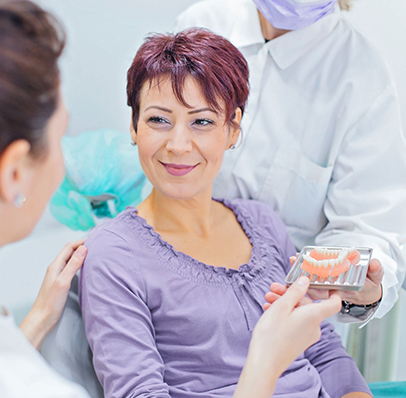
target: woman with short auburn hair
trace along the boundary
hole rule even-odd
[[[296,253],[281,220],[267,205],[253,200],[212,199],[213,182],[220,169],[225,151],[235,149],[248,95],[248,66],[242,54],[226,39],[204,29],[190,29],[174,35],[155,35],[147,38],[138,51],[128,72],[127,95],[132,111],[131,131],[143,170],[153,186],[152,194],[136,208],[129,208],[114,219],[96,228],[87,239],[88,254],[80,277],[80,302],[95,369],[107,397],[169,397],[176,398],[219,397],[263,397],[274,396],[315,398],[370,397],[370,392],[352,359],[346,352],[330,324],[323,323],[314,344],[304,352],[292,348],[312,328],[291,326],[282,330],[275,319],[269,320],[268,329],[263,327],[268,311],[262,317],[264,296],[273,282],[283,283],[290,266],[289,257]],[[333,296],[332,301],[323,302],[338,311],[340,307],[338,296]],[[278,300],[275,304],[282,315],[291,311]],[[276,379],[287,367],[286,358],[296,359],[281,377]],[[261,335],[266,336],[261,345],[255,338]],[[273,355],[263,350],[270,347]],[[299,311],[311,308],[304,305]]]

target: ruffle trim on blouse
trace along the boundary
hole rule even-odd
[[[269,243],[262,239],[260,232],[254,225],[251,214],[248,209],[244,206],[244,202],[237,202],[224,199],[215,199],[233,211],[238,221],[249,239],[252,246],[251,256],[249,262],[241,265],[238,270],[224,267],[218,267],[206,264],[182,252],[178,251],[169,243],[162,238],[146,220],[138,215],[136,208],[129,208],[129,215],[135,222],[129,223],[134,233],[160,260],[167,268],[181,276],[194,282],[215,285],[232,284],[232,278],[241,277],[248,282],[252,281],[254,278],[261,277],[265,270],[272,262],[269,251]]]

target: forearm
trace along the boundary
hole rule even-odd
[[[362,392],[354,392],[347,394],[342,397],[343,398],[371,398],[372,396],[372,395]]]
[[[248,358],[240,377],[233,398],[250,398],[255,396],[257,398],[268,398],[272,397],[278,377],[277,372],[273,369],[265,368],[264,363],[260,362],[255,363],[255,361],[250,358]]]
[[[19,327],[24,334],[28,341],[38,350],[40,349],[42,344],[49,332],[44,317],[40,314],[32,310],[31,310],[21,323]]]

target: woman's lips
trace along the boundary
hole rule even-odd
[[[191,166],[192,165],[174,164],[160,162],[168,172],[170,174],[176,176],[183,176],[187,174],[194,169],[197,165],[198,164]]]

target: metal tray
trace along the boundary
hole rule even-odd
[[[305,270],[301,269],[301,265],[303,261],[303,256],[310,253],[316,246],[305,246],[301,251],[286,278],[285,279],[285,283],[289,286],[298,278],[303,275],[310,277],[310,288],[332,290],[353,290],[357,291],[361,290],[365,282],[369,263],[372,253],[372,248],[362,247],[356,247],[356,249],[360,254],[360,262],[356,265],[350,265],[350,267],[347,271],[336,277],[323,278],[316,275],[311,275]],[[325,247],[328,249],[343,249],[349,247]]]

